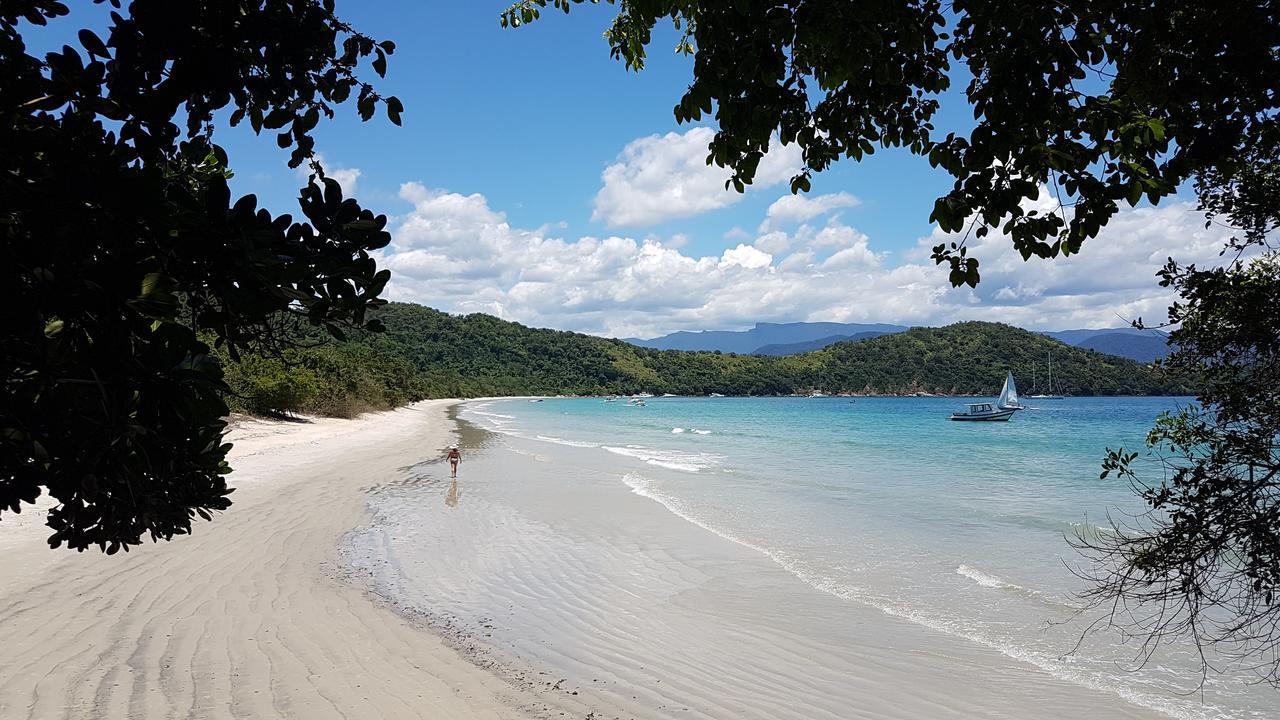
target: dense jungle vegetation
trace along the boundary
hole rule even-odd
[[[246,356],[240,363],[224,362],[232,409],[258,414],[304,412],[344,416],[391,407],[424,398],[505,395],[672,393],[676,394],[779,395],[817,391],[829,393],[995,395],[1009,369],[1028,393],[1034,375],[1044,390],[1049,352],[1053,354],[1055,390],[1072,395],[1171,394],[1187,392],[1189,387],[1139,363],[1067,345],[1044,336],[1000,323],[969,322],[832,345],[819,351],[784,357],[655,350],[585,334],[532,328],[483,314],[456,316],[412,304],[392,303],[373,313],[387,327],[384,333],[357,332],[338,342],[307,328],[299,331],[297,346],[275,356]]]

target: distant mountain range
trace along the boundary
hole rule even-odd
[[[838,342],[858,341],[886,335],[891,333],[887,331],[868,331],[849,335],[833,335],[809,341],[783,344],[771,344],[757,348],[752,354],[757,355],[782,356],[798,354],[822,349]]]
[[[1099,352],[1124,357],[1146,363],[1152,362],[1169,354],[1172,349],[1163,335],[1137,335],[1126,333],[1104,333],[1087,338],[1076,346]]]
[[[741,354],[764,354],[783,355],[817,349],[862,333],[890,334],[907,330],[905,326],[886,324],[870,324],[817,322],[771,323],[763,322],[746,331],[717,331],[677,332],[651,339],[628,338],[623,341],[644,347],[665,350],[697,350],[731,352]],[[761,348],[773,345],[789,345],[814,342],[820,340],[829,340],[826,344],[786,353],[760,353]]]
[[[626,338],[626,342],[644,347],[667,350],[714,351],[744,354],[783,356],[815,351],[839,342],[860,341],[908,330],[905,326],[879,323],[873,324],[819,322],[796,322],[792,323],[758,323],[752,329],[743,331],[682,331],[650,339]],[[1125,328],[1080,329],[1039,332],[1069,345],[1143,362],[1151,362],[1168,354],[1170,350],[1163,332]]]

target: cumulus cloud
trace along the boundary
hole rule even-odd
[[[603,185],[595,197],[592,219],[602,221],[612,228],[648,226],[673,219],[687,217],[729,206],[741,200],[742,194],[724,187],[731,174],[728,169],[706,164],[708,146],[715,134],[709,127],[695,127],[683,133],[674,132],[640,138],[628,144],[614,163],[608,166],[602,174]],[[775,137],[770,150],[759,164],[752,188],[764,188],[789,180],[803,165],[799,148],[794,144],[783,147]]]
[[[759,269],[769,267],[772,263],[772,255],[753,247],[744,244],[740,244],[734,248],[726,249],[722,255],[721,262],[730,265],[737,265],[744,268],[753,269]]]
[[[554,227],[516,228],[480,194],[463,195],[409,183],[401,187],[400,196],[413,207],[393,230],[393,243],[378,260],[394,272],[388,296],[455,312],[484,312],[528,324],[616,336],[651,336],[682,329],[741,328],[759,321],[827,320],[938,324],[971,319],[997,320],[1040,329],[1116,325],[1137,315],[1160,320],[1172,297],[1157,285],[1154,274],[1168,256],[1203,264],[1213,263],[1229,231],[1204,228],[1202,217],[1189,202],[1123,211],[1080,254],[1065,259],[1023,261],[1006,237],[970,238],[970,253],[982,260],[983,282],[975,289],[949,287],[947,272],[927,259],[930,246],[954,238],[937,232],[919,239],[915,249],[894,266],[869,236],[831,216],[821,225],[804,224],[790,232],[774,230],[706,257],[685,254],[682,237],[636,239],[624,236],[559,238]]]
[[[805,222],[830,213],[838,209],[856,207],[862,203],[858,198],[846,192],[838,192],[809,197],[804,195],[785,195],[772,203],[767,210],[765,219],[760,228],[760,232],[765,233],[789,223]]]
[[[316,159],[324,169],[326,177],[330,178],[336,181],[342,189],[344,197],[353,197],[356,192],[358,179],[362,176],[362,171],[358,168],[351,168],[331,167],[323,154],[317,153]],[[312,171],[309,165],[305,163],[297,169],[297,176],[304,180],[310,176]]]

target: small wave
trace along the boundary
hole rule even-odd
[[[1015,644],[972,627],[928,615],[910,606],[862,588],[839,582],[807,568],[787,553],[752,541],[722,530],[699,517],[682,501],[657,489],[651,480],[635,473],[628,473],[623,478],[624,483],[637,495],[657,502],[675,515],[716,535],[762,554],[809,586],[831,595],[875,608],[889,616],[898,617],[922,626],[983,645],[1012,658],[1033,664],[1051,675],[1084,687],[1114,694],[1131,703],[1183,720],[1225,720],[1232,716],[1213,706],[1186,700],[1158,696],[1131,686],[1122,680],[1094,671],[1072,668],[1060,657]],[[961,565],[956,572],[984,584],[968,573],[961,572],[962,567],[986,580],[1022,589],[995,576]]]
[[[641,460],[648,464],[688,472],[696,472],[713,467],[719,464],[722,457],[705,453],[694,453],[666,450],[655,450],[641,446],[629,445],[625,447],[602,446],[605,450],[615,454],[626,456]]]
[[[489,403],[479,405],[465,409],[465,417],[488,430],[499,433],[510,434],[508,427],[516,420],[515,416],[506,414],[487,411]]]
[[[698,435],[707,435],[711,434],[711,430],[707,430],[692,428],[684,428],[676,427],[671,429],[671,434],[677,434],[690,433]]]
[[[1068,526],[1067,535],[1074,537],[1083,538],[1087,540],[1097,540],[1124,537],[1132,538],[1142,535],[1137,529],[1119,528],[1096,525],[1086,522],[1070,522]]]
[[[671,433],[676,434],[681,434],[685,432],[684,428],[675,427],[677,428],[672,428]]]
[[[557,444],[574,447],[591,448],[600,447],[600,444],[582,441],[577,441],[541,435],[536,435],[536,439]]]
[[[713,431],[707,430],[693,429],[692,432],[698,435],[709,435]]]
[[[967,565],[961,564],[955,570],[956,574],[969,578],[979,585],[984,587],[1017,590],[1025,590],[1020,586],[1006,581],[999,577],[971,567]]]

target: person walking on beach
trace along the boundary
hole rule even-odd
[[[451,477],[456,478],[457,476],[457,469],[461,459],[461,455],[457,445],[455,444],[450,446],[448,451],[447,458],[451,466]]]

